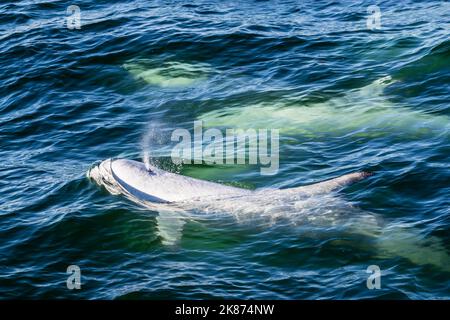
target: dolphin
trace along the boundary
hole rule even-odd
[[[423,239],[417,230],[396,224],[388,224],[376,215],[358,208],[338,197],[335,192],[349,184],[357,182],[369,177],[371,173],[363,171],[353,172],[328,180],[309,185],[283,189],[265,188],[250,190],[189,177],[166,171],[149,164],[127,159],[107,159],[92,166],[87,172],[87,177],[115,195],[122,195],[134,202],[158,212],[157,221],[159,235],[163,245],[174,245],[181,239],[184,225],[186,221],[196,217],[203,217],[218,214],[232,215],[239,221],[252,221],[260,219],[273,223],[280,219],[291,219],[295,225],[299,223],[308,224],[312,227],[346,227],[349,232],[366,236],[372,239],[380,257],[400,256],[416,264],[423,265],[430,264],[450,273],[450,258],[440,240],[434,237]]]
[[[155,62],[146,60],[140,60],[136,61],[131,61],[123,64],[123,68],[136,78],[142,80],[151,85],[167,88],[187,87],[195,84],[207,78],[208,74],[212,72],[212,69],[206,64],[193,64],[177,62],[175,61],[162,63],[156,66]]]
[[[87,177],[104,187],[112,194],[117,195],[121,194],[136,203],[143,205],[159,212],[159,218],[164,231],[161,235],[165,244],[174,244],[181,236],[178,229],[185,223],[176,220],[184,220],[187,211],[220,212],[230,212],[239,218],[243,212],[247,217],[253,214],[259,214],[262,207],[267,212],[280,210],[279,204],[286,204],[281,207],[281,211],[295,200],[331,192],[341,187],[369,176],[368,172],[354,172],[326,181],[307,186],[285,189],[279,189],[267,188],[252,190],[231,186],[185,176],[165,171],[150,164],[126,159],[107,159],[95,165],[88,170]],[[170,220],[172,225],[172,234],[167,233],[171,228],[163,224]]]
[[[209,128],[240,128],[244,129],[253,128],[279,129],[280,134],[291,136],[301,135],[306,137],[346,135],[350,134],[362,137],[376,137],[390,135],[394,133],[404,136],[416,137],[438,133],[449,129],[449,118],[445,116],[432,115],[410,108],[399,106],[389,100],[383,95],[384,89],[398,81],[390,76],[386,76],[358,89],[349,91],[342,95],[323,102],[311,103],[300,103],[290,98],[279,99],[276,103],[263,101],[247,105],[239,105],[216,109],[199,115],[196,119],[203,122],[203,126]]]
[[[186,203],[201,200],[206,201],[210,199],[218,200],[223,199],[231,199],[238,200],[242,197],[246,198],[255,196],[260,197],[275,196],[280,200],[290,198],[294,195],[314,195],[322,193],[328,193],[341,187],[369,176],[369,172],[354,172],[326,181],[307,186],[284,189],[269,189],[269,188],[250,190],[198,179],[169,172],[158,168],[152,165],[146,165],[141,162],[125,159],[107,159],[89,169],[87,176],[110,191],[114,194],[123,194],[133,200],[155,203]]]

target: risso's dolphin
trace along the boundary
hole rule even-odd
[[[126,159],[107,159],[89,170],[87,174],[89,178],[93,179],[100,185],[104,186],[113,194],[121,193],[134,200],[156,203],[183,203],[199,201],[229,199],[240,202],[240,197],[265,196],[275,194],[280,201],[298,194],[307,195],[313,195],[321,193],[327,193],[350,183],[361,180],[371,174],[364,172],[356,172],[344,175],[330,180],[307,186],[285,189],[265,189],[249,190],[193,178],[165,171],[151,165],[147,167],[144,163]]]
[[[237,105],[216,109],[200,115],[197,119],[203,121],[203,126],[207,128],[257,128],[278,129],[282,135],[298,135],[308,137],[315,137],[325,135],[345,135],[350,134],[363,137],[376,137],[397,134],[414,138],[420,136],[436,133],[440,134],[445,130],[449,130],[449,118],[445,116],[432,115],[391,102],[383,93],[384,89],[398,81],[386,76],[358,89],[348,91],[344,95],[332,98],[324,102],[308,103],[302,103],[291,97],[282,98],[275,102],[263,101],[248,105]]]
[[[177,62],[168,62],[156,64],[156,61],[144,60],[139,60],[137,61],[131,61],[124,64],[123,68],[136,78],[142,80],[151,85],[162,87],[183,87],[190,86],[206,79],[208,74],[212,72],[212,69],[206,64],[192,64]]]
[[[283,189],[263,189],[249,190],[188,177],[165,171],[154,166],[127,159],[108,159],[91,167],[87,173],[89,178],[115,195],[121,194],[133,201],[158,212],[157,220],[159,233],[163,244],[172,245],[181,239],[183,227],[187,220],[206,215],[225,214],[234,216],[237,220],[262,219],[273,221],[280,219],[288,219],[298,224],[308,224],[312,227],[345,227],[348,231],[375,239],[374,243],[380,256],[401,256],[417,264],[431,264],[449,272],[450,259],[440,241],[435,238],[422,239],[418,232],[400,225],[385,224],[380,217],[357,208],[340,198],[334,191],[347,185],[370,176],[368,172],[354,172],[329,180],[305,186]]]
[[[265,212],[276,211],[281,202],[287,206],[297,199],[301,199],[324,193],[328,193],[347,184],[363,179],[369,173],[361,172],[352,173],[333,179],[308,186],[286,189],[265,189],[249,190],[193,178],[165,171],[151,165],[127,159],[108,159],[90,168],[86,175],[99,185],[104,187],[112,194],[121,194],[133,201],[159,211],[161,217],[172,211],[176,213],[168,216],[180,218],[185,211],[194,210],[208,212],[229,212],[238,216],[245,211],[245,215],[256,214],[263,208]],[[166,235],[163,239],[166,244],[172,242],[182,235]]]

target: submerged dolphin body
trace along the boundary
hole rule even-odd
[[[124,64],[123,67],[125,69],[137,79],[142,80],[151,85],[168,88],[173,87],[187,87],[207,78],[207,75],[211,72],[211,68],[205,64],[192,64],[176,62],[168,62],[155,65],[155,62],[144,60],[139,61],[131,61]]]
[[[262,219],[272,222],[278,219],[290,219],[295,224],[306,224],[323,228],[335,227],[344,228],[353,234],[359,234],[374,239],[374,244],[381,257],[401,256],[417,264],[431,264],[449,272],[450,258],[440,241],[435,238],[422,239],[419,233],[402,226],[385,224],[374,214],[358,209],[335,195],[333,191],[351,183],[361,180],[370,174],[363,172],[355,172],[333,179],[306,186],[284,189],[264,189],[248,190],[197,179],[168,172],[152,166],[146,166],[140,162],[123,159],[108,159],[94,166],[88,171],[87,176],[98,184],[105,187],[111,194],[121,194],[133,201],[158,212],[157,221],[159,233],[163,244],[172,245],[181,239],[184,223],[198,214],[202,217],[217,214],[233,215],[238,220],[252,221]]]
[[[288,98],[280,99],[276,102],[262,102],[243,106],[239,105],[210,111],[199,116],[198,120],[203,121],[203,127],[250,128],[267,128],[279,129],[283,135],[299,135],[307,137],[312,137],[332,134],[333,136],[351,134],[358,136],[376,137],[389,135],[393,133],[414,137],[429,134],[435,132],[441,133],[443,129],[449,129],[449,119],[445,116],[430,115],[410,108],[399,106],[388,100],[383,94],[384,89],[395,82],[389,75],[358,89],[349,91],[339,97],[335,97],[324,102],[310,103],[300,103]]]

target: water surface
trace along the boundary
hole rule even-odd
[[[181,240],[174,246],[164,245],[157,231],[157,213],[110,194],[86,180],[85,173],[94,162],[111,157],[143,158],[143,140],[150,146],[152,159],[164,168],[203,179],[250,188],[276,187],[285,188],[309,184],[361,169],[376,173],[369,179],[340,191],[338,198],[378,217],[387,225],[413,232],[420,239],[438,239],[441,253],[448,256],[450,247],[449,192],[449,146],[450,50],[449,33],[450,7],[447,1],[381,1],[381,30],[368,30],[366,24],[368,1],[354,1],[343,5],[333,1],[114,1],[76,1],[81,10],[81,30],[69,30],[65,25],[67,1],[3,1],[0,5],[0,44],[0,147],[0,298],[153,299],[173,298],[312,299],[437,299],[450,297],[449,272],[428,263],[425,255],[419,265],[399,255],[383,255],[372,246],[370,238],[333,228],[312,227],[286,218],[272,223],[243,221],[230,217],[194,219],[185,226]],[[279,120],[273,124],[280,128],[280,169],[275,176],[262,176],[256,166],[172,165],[163,152],[170,132],[177,127],[191,129],[195,119],[210,119],[212,126],[269,126],[272,122],[258,116],[258,111]],[[82,290],[66,289],[66,267],[77,264],[82,270]],[[382,271],[382,287],[378,290],[366,289],[367,266],[378,265]],[[394,81],[375,92],[361,90],[386,76]],[[215,122],[217,113],[230,115],[231,122]],[[324,201],[315,210],[336,210]],[[232,118],[238,112],[244,112],[246,116]]]

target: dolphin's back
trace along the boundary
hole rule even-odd
[[[368,174],[364,172],[356,172],[326,181],[311,185],[280,190],[269,189],[265,189],[253,191],[224,185],[208,181],[193,178],[169,172],[153,167],[147,169],[144,163],[126,159],[109,159],[102,162],[89,170],[88,175],[90,178],[96,180],[98,184],[106,187],[111,193],[116,194],[125,193],[136,199],[145,201],[165,203],[178,202],[201,199],[206,200],[206,198],[212,199],[227,198],[237,196],[249,196],[274,195],[280,198],[288,198],[298,194],[311,195],[330,192],[345,185],[367,177]]]
[[[124,159],[110,160],[110,166],[111,174],[121,187],[134,196],[140,199],[155,202],[176,202],[189,200],[197,198],[212,197],[219,197],[240,194],[244,194],[251,191],[188,177],[172,173],[153,167],[148,171],[143,163],[131,160]]]

